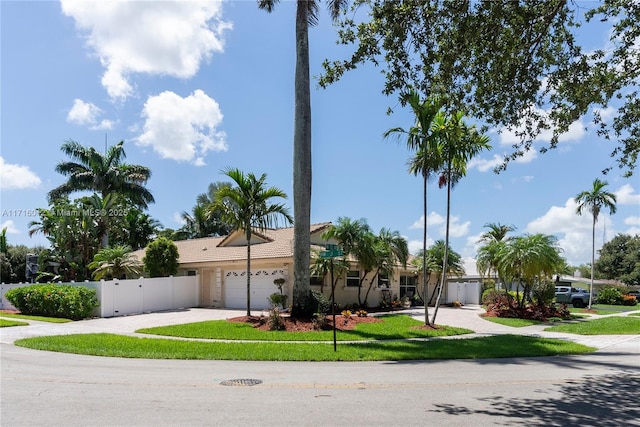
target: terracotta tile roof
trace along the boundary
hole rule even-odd
[[[180,264],[218,262],[246,260],[247,249],[246,245],[240,246],[224,246],[225,241],[232,241],[234,233],[228,236],[203,238],[179,241],[174,242],[178,248]],[[268,229],[260,233],[254,233],[262,240],[269,240],[264,243],[251,244],[251,260],[279,258],[291,258],[293,254],[293,226],[288,228]],[[311,224],[310,231],[312,235],[323,232],[331,223]],[[140,259],[144,256],[144,248],[131,254]]]

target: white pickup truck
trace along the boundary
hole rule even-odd
[[[556,303],[572,304],[574,308],[582,308],[587,307],[589,303],[590,293],[585,290],[580,288],[576,288],[568,286],[555,286]]]

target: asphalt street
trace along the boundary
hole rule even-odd
[[[640,426],[640,410],[636,393],[640,386],[640,335],[577,338],[584,341],[598,342],[599,351],[583,356],[439,361],[326,363],[151,360],[95,357],[30,350],[12,345],[12,341],[21,337],[48,334],[109,331],[130,334],[139,327],[227,317],[239,314],[221,310],[194,309],[119,318],[90,320],[63,325],[35,324],[28,327],[4,328],[0,331],[1,373],[0,426],[277,426],[288,424],[303,426],[469,426],[507,425],[548,426]],[[439,323],[467,327],[485,335],[515,331],[478,318],[479,307],[466,307],[462,310],[440,309]],[[539,328],[517,328],[527,335],[550,336]]]

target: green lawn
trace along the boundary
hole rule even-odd
[[[640,305],[632,306],[613,305],[597,304],[592,304],[592,311],[588,312],[593,314],[604,315],[619,313],[623,312],[634,311],[640,310]],[[570,306],[568,308],[571,313],[586,313],[587,308],[574,308]]]
[[[225,320],[217,320],[169,326],[140,329],[135,332],[139,333],[190,338],[240,340],[287,341],[333,341],[333,331],[286,332],[282,331],[262,331],[247,323],[229,322]],[[405,315],[380,316],[382,322],[364,323],[359,323],[353,331],[338,331],[336,340],[345,341],[378,340],[420,338],[467,334],[474,332],[467,329],[442,326],[435,330],[413,329],[414,326],[419,326],[424,323]]]
[[[0,327],[4,327],[21,326],[28,325],[28,323],[26,322],[16,321],[8,320],[0,318]]]
[[[511,318],[489,317],[484,317],[480,316],[485,320],[511,327],[523,327],[541,324],[560,322],[567,320],[568,319],[556,318],[551,318],[546,322],[535,320],[529,319]],[[584,318],[585,316],[576,315],[572,315],[570,319],[575,319]]]
[[[640,316],[640,312],[636,313],[630,313],[629,316]]]
[[[615,316],[591,320],[580,321],[573,323],[569,323],[553,326],[545,329],[544,331],[573,333],[583,335],[627,335],[640,334],[640,318],[625,316]]]
[[[0,317],[7,318],[14,318],[28,320],[32,320],[45,322],[56,323],[63,323],[72,322],[72,320],[68,319],[61,318],[57,318],[38,316],[24,315],[20,314],[6,313],[0,313]]]
[[[357,344],[339,344],[335,353],[331,343],[304,343],[268,342],[242,343],[187,341],[162,338],[141,338],[108,334],[79,334],[21,339],[14,343],[19,346],[42,350],[100,356],[155,359],[239,360],[266,361],[361,361],[500,358],[511,357],[532,357],[590,353],[596,349],[568,341],[512,335],[503,335],[480,338],[391,341]]]

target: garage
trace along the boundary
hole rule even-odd
[[[266,309],[270,308],[269,296],[279,290],[273,281],[284,276],[284,269],[260,269],[251,271],[250,297],[251,309]],[[246,287],[246,270],[234,270],[225,272],[224,277],[224,304],[226,308],[239,309],[246,309],[246,298],[247,294]]]

